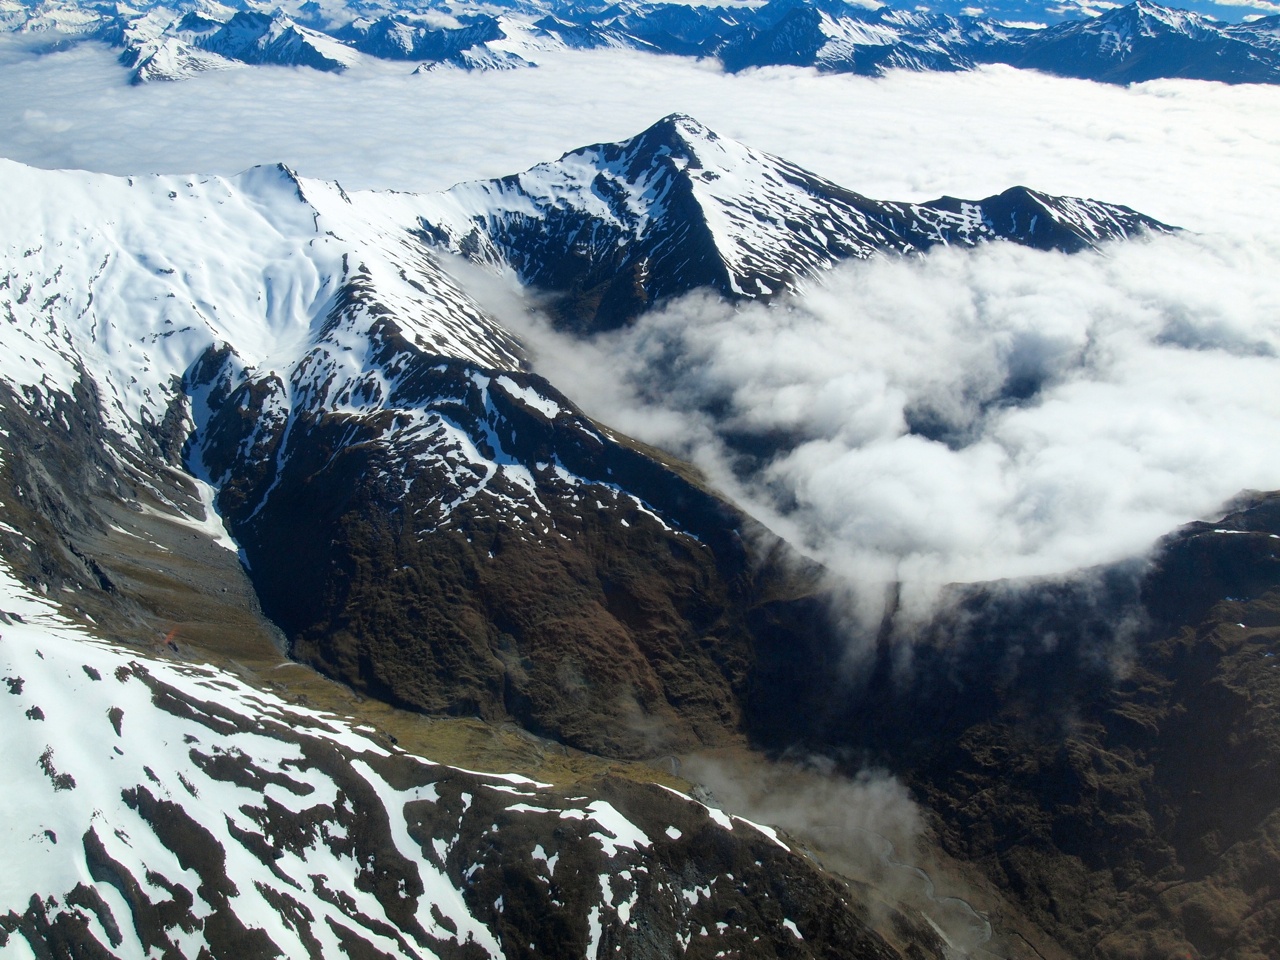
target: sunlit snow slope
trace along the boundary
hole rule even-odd
[[[290,384],[292,395],[368,387],[378,375],[369,368],[364,342],[377,323],[392,320],[415,349],[488,367],[520,369],[519,345],[491,321],[428,259],[410,237],[378,233],[358,217],[344,216],[346,205],[337,185],[309,181],[305,188],[323,202],[324,214],[304,192],[303,184],[284,167],[257,168],[237,177],[114,177],[86,173],[41,171],[0,159],[6,189],[0,200],[0,290],[5,290],[6,348],[0,372],[9,383],[67,391],[85,369],[107,394],[102,400],[112,425],[127,437],[138,419],[163,420],[177,378],[211,345],[229,345],[244,371],[271,371]]]

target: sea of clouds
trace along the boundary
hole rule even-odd
[[[775,305],[734,308],[701,293],[669,305],[628,330],[583,343],[554,335],[515,291],[482,293],[536,348],[540,370],[594,416],[696,461],[714,482],[779,532],[848,577],[933,582],[1059,573],[1136,554],[1182,522],[1212,514],[1242,489],[1280,489],[1280,244],[1272,221],[1280,199],[1280,88],[1166,81],[1122,88],[997,68],[958,74],[896,73],[876,80],[781,67],[727,76],[710,64],[617,51],[553,54],[538,69],[488,74],[443,71],[412,77],[406,65],[369,62],[340,77],[277,67],[233,70],[182,83],[131,87],[111,51],[92,43],[37,57],[26,40],[0,40],[0,89],[24,91],[0,102],[0,154],[32,164],[116,172],[234,172],[256,163],[286,161],[305,175],[340,179],[348,188],[441,189],[461,180],[512,173],[585,143],[626,138],[668,112],[687,112],[714,128],[876,198],[985,197],[1015,184],[1123,203],[1190,232],[1071,257],[1004,246],[850,264]]]
[[[513,173],[587,143],[623,139],[670,112],[689,113],[722,134],[787,158],[869,197],[903,200],[986,196],[1020,183],[1047,191],[1124,203],[1165,221],[1197,230],[1262,228],[1266,201],[1280,186],[1280,88],[1162,80],[1125,89],[996,67],[965,73],[895,73],[884,79],[821,75],[807,69],[771,68],[727,76],[710,63],[624,51],[563,52],[545,55],[538,69],[474,74],[450,70],[410,76],[412,65],[370,61],[342,76],[284,68],[246,68],[210,74],[193,81],[130,86],[112,51],[95,43],[37,57],[28,38],[0,35],[0,89],[22,93],[0,100],[0,155],[40,166],[82,168],[129,175],[147,172],[231,174],[258,163],[288,162],[305,176],[338,179],[347,187],[431,191],[465,180]]]

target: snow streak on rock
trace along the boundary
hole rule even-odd
[[[124,958],[166,955],[332,957],[363,950],[394,957],[501,957],[539,937],[581,957],[591,941],[625,942],[633,911],[660,918],[671,936],[687,938],[707,922],[682,896],[682,870],[699,884],[714,884],[716,867],[683,860],[693,848],[670,837],[693,833],[742,846],[742,858],[792,860],[765,835],[745,825],[726,829],[694,802],[632,784],[620,800],[642,811],[638,822],[602,796],[569,798],[547,785],[516,776],[476,774],[436,765],[404,753],[368,727],[282,701],[221,670],[147,658],[131,650],[90,639],[0,569],[0,716],[7,732],[0,745],[0,767],[7,773],[0,822],[6,869],[0,880],[0,946],[8,956],[83,955],[86,949]],[[784,937],[780,908],[775,919],[753,930]],[[664,803],[678,828],[653,818]]]

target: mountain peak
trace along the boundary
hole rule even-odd
[[[702,138],[708,137],[714,138],[716,134],[695,118],[690,115],[679,112],[674,112],[662,118],[650,127],[648,131],[671,129],[679,132],[684,135]]]
[[[641,132],[625,140],[610,144],[596,144],[575,152],[615,149],[647,157],[668,153],[679,158],[695,161],[694,148],[720,140],[717,134],[695,118],[687,114],[676,112],[663,117]]]
[[[1116,28],[1137,30],[1144,36],[1149,37],[1167,33],[1175,33],[1187,36],[1197,36],[1206,32],[1213,33],[1215,28],[1201,16],[1191,11],[1167,7],[1147,0],[1134,0],[1133,3],[1106,11],[1092,21],[1083,21],[1084,29],[1092,28],[1104,30],[1111,30]]]

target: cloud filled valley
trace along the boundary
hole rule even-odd
[[[1280,289],[1277,250],[1181,234],[1070,256],[998,244],[971,251],[939,251],[918,259],[879,258],[840,266],[804,292],[766,305],[737,307],[698,293],[645,317],[633,327],[582,343],[537,327],[526,327],[544,373],[605,423],[688,458],[773,528],[848,578],[925,584],[1050,575],[1142,554],[1161,536],[1186,521],[1212,515],[1242,490],[1271,488],[1280,474],[1280,456],[1272,442],[1280,408]]]
[[[825,561],[850,575],[939,581],[1056,573],[1138,552],[1180,523],[1213,513],[1241,489],[1274,487],[1280,472],[1265,436],[1274,425],[1279,251],[1258,213],[1280,196],[1275,88],[1160,81],[1121,90],[994,67],[962,75],[895,73],[884,79],[820,76],[803,69],[768,68],[733,77],[675,58],[569,51],[522,75],[445,73],[412,78],[375,64],[340,78],[281,68],[207,75],[189,83],[134,89],[123,84],[108,53],[92,44],[34,59],[11,40],[0,73],[37,94],[0,108],[0,132],[10,156],[30,163],[124,172],[235,172],[252,163],[285,160],[307,175],[338,178],[347,188],[438,189],[458,180],[508,173],[586,142],[633,133],[666,109],[681,109],[719,129],[874,196],[978,196],[1017,184],[1123,203],[1195,232],[1073,257],[1005,248],[852,264],[769,307],[732,308],[698,294],[644,319],[635,329],[585,345],[543,335],[518,296],[505,298],[508,321],[540,344],[540,370],[598,418],[640,438],[691,457],[731,494]],[[586,84],[596,93],[569,111],[556,105]]]

